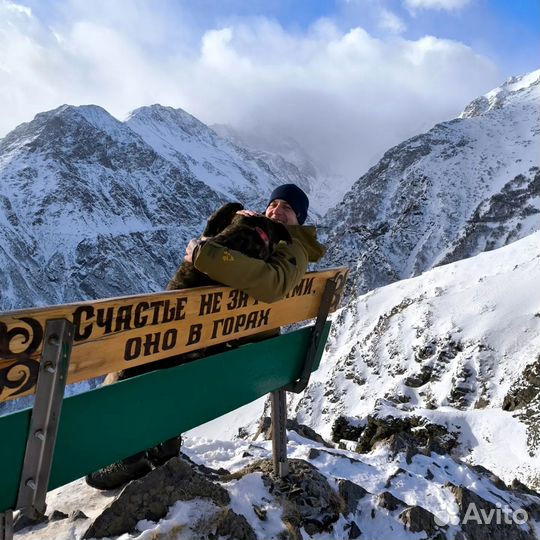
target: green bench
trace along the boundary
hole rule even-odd
[[[17,509],[33,520],[44,514],[46,492],[209,421],[267,394],[272,393],[273,450],[275,474],[287,475],[286,440],[286,391],[299,392],[305,388],[311,372],[317,369],[330,328],[327,315],[337,308],[347,271],[341,268],[307,274],[302,284],[285,299],[272,304],[259,303],[240,292],[224,287],[211,287],[105,300],[0,314],[0,402],[36,392],[34,407],[0,417],[2,440],[0,447],[0,540],[11,540],[13,533],[13,510]],[[79,381],[242,337],[315,317],[314,325],[170,368],[151,372],[63,399],[65,382]]]

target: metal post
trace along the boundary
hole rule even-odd
[[[273,462],[274,474],[282,478],[289,474],[289,465],[287,459],[287,444],[286,423],[287,419],[286,396],[286,391],[300,393],[305,389],[309,381],[314,362],[321,344],[321,336],[336,290],[336,282],[330,278],[326,283],[321,302],[316,322],[313,328],[309,346],[299,379],[283,388],[271,393],[272,446],[273,450]]]
[[[273,460],[274,474],[282,478],[288,475],[289,469],[287,458],[287,445],[286,422],[287,418],[286,399],[286,394],[285,390],[281,389],[271,393],[271,408],[272,430],[272,438]]]
[[[301,393],[308,385],[315,359],[321,345],[321,337],[336,290],[336,283],[333,279],[329,279],[326,283],[316,321],[313,327],[309,346],[300,376],[298,380],[284,387],[285,390],[295,393]]]
[[[46,508],[45,500],[49,481],[62,403],[73,339],[73,324],[64,318],[47,321],[36,389],[36,395],[30,425],[16,508],[21,510],[21,514],[32,520],[37,520],[44,515]]]
[[[12,510],[7,510],[3,513],[0,513],[0,540],[13,540],[13,515]]]

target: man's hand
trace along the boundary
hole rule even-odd
[[[191,239],[186,248],[185,256],[184,257],[184,261],[189,263],[193,263],[193,253],[195,249],[199,246],[208,238],[203,236],[198,239],[195,238]]]
[[[237,214],[242,215],[248,217],[255,217],[264,215],[253,211],[244,209],[245,210],[240,210],[236,212]]]

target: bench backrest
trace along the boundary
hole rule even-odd
[[[75,332],[67,382],[72,383],[206,347],[316,317],[327,280],[333,279],[337,286],[329,312],[336,310],[348,270],[339,268],[306,274],[301,282],[285,299],[269,304],[258,302],[239,290],[222,287],[207,287],[103,300],[9,312],[0,314],[0,402],[33,393],[35,389],[46,321],[54,319],[66,319],[74,324]]]

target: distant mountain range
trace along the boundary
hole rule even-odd
[[[223,126],[216,126],[217,132],[182,110],[156,105],[134,110],[125,122],[118,121],[99,106],[65,106],[37,115],[34,120],[17,128],[0,141],[0,259],[5,277],[0,286],[0,310],[160,290],[174,272],[188,238],[199,235],[206,217],[225,200],[241,200],[248,208],[264,209],[268,192],[279,183],[294,182],[308,192],[315,203],[310,219],[320,221],[317,209],[324,211],[345,185],[334,189],[295,140],[272,141]],[[329,250],[323,265],[345,264],[352,269],[348,289],[355,294],[420,273],[436,265],[464,258],[526,236],[538,227],[538,121],[539,71],[510,81],[472,102],[458,119],[444,123],[389,150],[326,215],[322,223]]]

